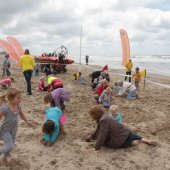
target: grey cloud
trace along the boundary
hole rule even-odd
[[[40,7],[40,2],[43,2],[40,0],[31,0],[27,1],[21,0],[9,0],[3,1],[5,0],[0,0],[0,20],[1,24],[6,24],[10,21],[14,19],[15,19],[15,17],[19,14],[22,18],[22,13],[24,13],[31,12],[29,13],[36,11],[36,9]]]

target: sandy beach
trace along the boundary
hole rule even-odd
[[[43,97],[48,92],[38,92],[38,87],[39,77],[42,76],[42,73],[37,77],[32,76],[33,96],[26,96],[26,84],[23,75],[19,66],[12,64],[11,69],[12,75],[15,79],[15,83],[12,84],[12,87],[16,87],[22,91],[22,100],[21,104],[23,112],[25,113],[29,120],[33,120],[37,123],[37,127],[33,129],[27,126],[24,121],[20,120],[18,130],[15,149],[11,153],[8,165],[0,164],[0,170],[46,170],[44,169],[53,170],[111,170],[116,169],[125,170],[134,170],[138,169],[143,170],[170,170],[170,122],[170,89],[159,86],[146,81],[145,89],[143,89],[143,81],[141,81],[140,86],[139,99],[131,101],[124,98],[117,98],[111,103],[118,105],[123,118],[123,123],[136,132],[145,137],[158,141],[158,146],[155,147],[142,144],[138,146],[125,149],[111,149],[102,147],[102,149],[98,151],[94,151],[85,140],[88,134],[94,130],[95,124],[91,119],[88,114],[89,109],[96,104],[96,103],[92,96],[93,92],[90,86],[90,82],[89,73],[100,68],[99,66],[90,66],[82,65],[81,71],[88,83],[84,85],[77,84],[72,78],[72,74],[79,71],[79,66],[75,65],[69,65],[67,73],[57,74],[56,77],[61,78],[64,83],[64,87],[70,92],[71,100],[70,102],[66,102],[66,108],[65,113],[68,119],[65,129],[67,135],[59,138],[55,144],[51,147],[45,147],[39,143],[42,134],[41,129],[43,121],[43,112],[44,108]],[[154,80],[160,83],[167,84],[170,82],[170,77],[169,77],[150,74],[146,76],[148,80]],[[111,74],[111,80],[110,85],[114,85],[114,82],[118,80],[123,80],[123,77],[118,75]],[[120,70],[109,70],[110,73],[118,73]],[[0,95],[3,95],[6,91],[0,88]],[[2,69],[0,69],[0,73],[2,76]],[[3,58],[1,56],[1,64]]]

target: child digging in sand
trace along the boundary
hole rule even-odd
[[[102,104],[105,108],[109,108],[110,106],[110,100],[115,98],[112,96],[112,91],[111,87],[107,87],[106,90],[103,91],[99,98],[99,103],[103,103]]]
[[[0,84],[3,89],[8,89],[8,87],[10,87],[12,82],[14,82],[14,78],[10,77],[11,78],[8,78],[0,80]]]
[[[39,91],[47,91],[48,89],[47,85],[46,87],[45,84],[45,77],[43,75],[40,79],[39,84]]]
[[[34,126],[31,122],[27,120],[24,114],[21,109],[20,105],[21,99],[21,92],[18,90],[14,88],[10,88],[7,94],[8,103],[1,106],[0,109],[0,117],[1,119],[3,115],[4,116],[4,120],[0,128],[0,139],[4,141],[5,145],[4,146],[0,146],[0,155],[3,154],[2,161],[7,161],[7,158],[14,147],[16,136],[18,124],[18,117],[20,116],[28,125],[32,127]]]
[[[45,145],[46,146],[50,146],[56,141],[59,134],[60,124],[60,120],[62,113],[62,111],[57,107],[52,107],[51,108],[50,103],[48,103],[49,106],[50,107],[45,110],[45,118],[42,128],[43,133],[43,137],[41,141],[41,143]]]
[[[62,88],[57,88],[59,89],[56,89],[50,93],[48,93],[45,97],[44,95],[44,100],[45,104],[50,104],[51,107],[57,107],[61,109],[62,113],[60,123],[61,121],[60,132],[63,135],[65,135],[64,128],[63,124],[66,122],[66,118],[64,114],[64,112],[63,114],[65,108],[64,101],[68,101],[68,102],[70,101],[70,97],[69,93],[66,89]]]
[[[97,122],[97,126],[93,134],[89,136],[86,140],[88,142],[89,142],[96,139],[96,143],[94,147],[95,150],[99,150],[103,146],[111,148],[125,148],[131,146],[135,146],[141,143],[144,143],[150,145],[157,145],[157,143],[155,141],[147,139],[143,137],[138,135],[133,132],[128,128],[122,124],[117,122],[117,120],[113,120],[113,119],[110,115],[106,114],[104,114],[104,112],[102,108],[98,106],[94,106],[96,107],[91,108],[89,112],[90,117]]]

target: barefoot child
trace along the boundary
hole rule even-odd
[[[2,159],[3,161],[7,161],[7,158],[14,147],[16,136],[19,118],[19,115],[29,126],[33,127],[33,124],[27,120],[24,114],[21,109],[20,105],[21,99],[21,92],[18,90],[14,88],[10,88],[7,94],[8,103],[1,106],[0,109],[0,119],[3,115],[4,116],[4,120],[0,128],[0,139],[4,141],[5,145],[0,147],[0,155],[3,154],[3,158]]]

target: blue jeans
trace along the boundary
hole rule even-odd
[[[23,73],[27,83],[27,93],[31,95],[32,94],[31,85],[31,79],[33,71],[34,70],[25,70]]]
[[[127,98],[128,99],[136,99],[136,90],[133,91],[128,93]]]

